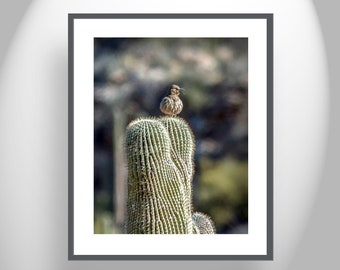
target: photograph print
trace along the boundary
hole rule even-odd
[[[162,234],[199,233],[247,233],[248,211],[248,157],[247,86],[248,42],[246,38],[222,39],[178,38],[153,38],[135,39],[95,38],[94,79],[94,233],[158,233]]]

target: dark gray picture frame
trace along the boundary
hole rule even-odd
[[[68,61],[68,86],[69,90],[68,103],[68,163],[69,165],[68,174],[68,256],[69,260],[273,260],[273,14],[68,14],[68,44],[69,48]],[[74,159],[74,69],[74,19],[137,19],[228,19],[265,19],[267,22],[267,254],[265,255],[75,255],[74,252]]]

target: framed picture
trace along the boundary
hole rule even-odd
[[[271,260],[273,256],[273,14],[69,14],[69,260]]]

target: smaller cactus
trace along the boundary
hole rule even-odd
[[[195,212],[192,217],[194,225],[194,233],[199,234],[215,234],[215,228],[213,222],[210,217],[205,214],[199,212]]]

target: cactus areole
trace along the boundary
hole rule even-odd
[[[194,165],[193,158],[195,149],[194,136],[188,124],[182,118],[165,116],[160,118],[143,118],[132,121],[127,127],[125,144],[128,169],[127,190],[127,204],[126,233],[131,234],[214,234],[215,230],[213,223],[207,215],[201,213],[193,212],[192,201],[192,182],[194,171]]]

